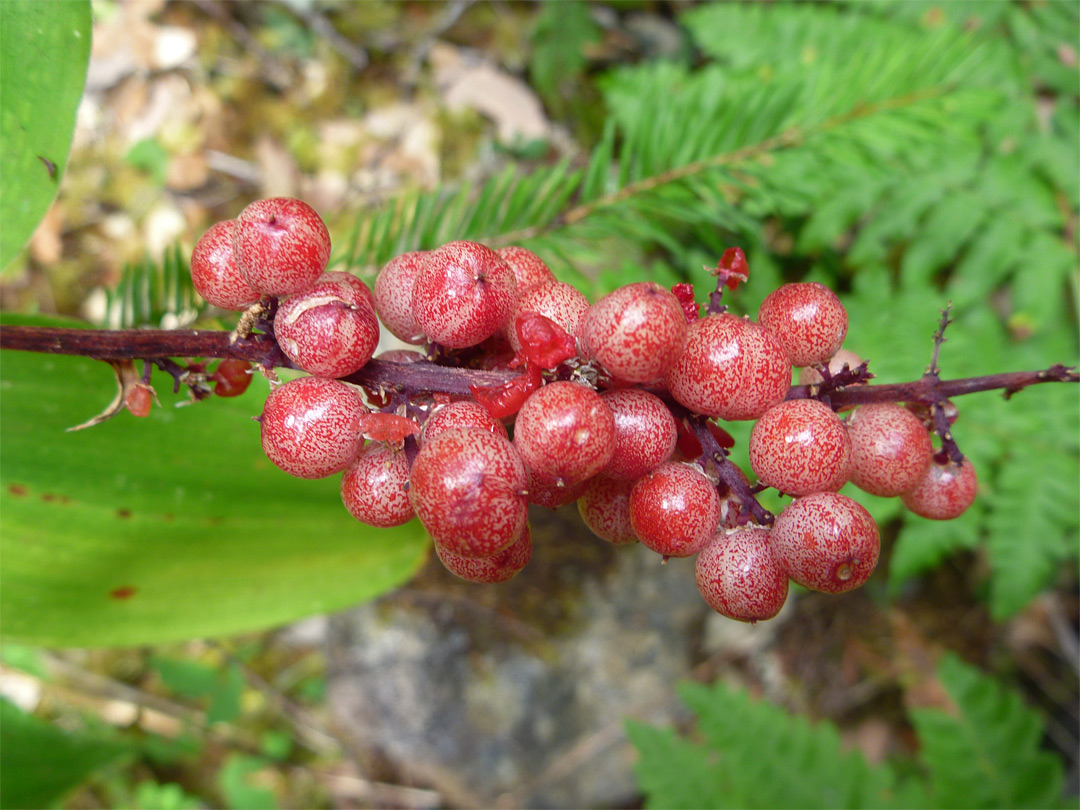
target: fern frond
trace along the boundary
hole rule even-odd
[[[1043,725],[1035,714],[1023,705],[1018,695],[1007,691],[991,679],[950,653],[943,658],[938,668],[938,676],[959,711],[954,715],[940,710],[918,709],[910,713],[922,744],[920,756],[930,774],[932,806],[946,808],[1010,808],[1055,806],[1062,801],[1063,777],[1061,763],[1057,757],[1040,749]]]
[[[194,322],[206,305],[194,290],[186,255],[178,244],[166,250],[160,265],[147,258],[136,264],[125,265],[120,280],[115,287],[105,290],[105,307],[101,325],[111,328],[127,329],[148,326],[163,328],[177,328]]]

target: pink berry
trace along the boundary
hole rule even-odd
[[[528,311],[536,312],[552,320],[576,340],[580,340],[582,323],[584,317],[589,308],[588,299],[573,286],[557,282],[551,282],[532,286],[520,294],[512,317],[505,328],[505,333],[511,347],[516,352],[522,348],[515,326],[517,315]]]
[[[387,362],[401,364],[411,364],[417,362],[421,362],[426,359],[424,354],[415,350],[401,349],[391,349],[380,353],[375,359]]]
[[[597,476],[589,481],[577,501],[578,510],[587,527],[600,538],[617,545],[638,542],[630,521],[629,502],[630,493],[635,482],[627,480],[615,480],[602,476]]]
[[[767,409],[782,401],[791,385],[791,363],[786,352],[775,335],[756,323],[727,314],[708,316],[690,324],[684,348],[675,363],[668,371],[666,382],[673,397],[684,406],[698,413],[727,420],[745,420],[759,418]]]
[[[260,299],[260,293],[251,287],[240,272],[236,262],[233,243],[236,225],[235,219],[213,224],[201,237],[192,252],[190,269],[193,285],[200,296],[210,304],[227,310],[242,311]]]
[[[253,289],[270,296],[287,296],[300,291],[319,279],[328,264],[331,246],[330,236],[325,224],[316,211],[304,202],[291,198],[278,197],[252,202],[239,214],[234,238],[236,259],[241,273]]]
[[[512,315],[517,296],[516,281],[508,264],[489,248],[474,242],[456,241],[447,244],[429,253],[416,275],[413,289],[412,306],[417,323],[429,340],[450,348],[463,348],[476,345],[504,328]]]
[[[518,412],[514,427],[514,444],[526,465],[542,477],[559,480],[565,485],[581,482],[598,473],[610,460],[614,451],[615,424],[611,410],[599,395],[591,389],[573,382],[558,381],[542,386],[531,394]]]
[[[518,574],[530,560],[532,555],[531,528],[526,524],[519,538],[504,550],[492,556],[481,558],[470,558],[455,553],[435,542],[435,550],[440,560],[449,571],[460,578],[470,582],[490,584],[508,581]]]
[[[767,410],[753,427],[749,443],[750,466],[762,482],[785,493],[796,496],[838,489],[847,481],[850,474],[852,449],[845,425],[830,408],[816,400],[801,399],[782,402]]]
[[[940,463],[934,458],[914,486],[902,495],[902,502],[912,512],[923,517],[935,520],[947,520],[956,518],[965,512],[975,499],[978,484],[975,470],[969,459],[965,458],[960,466],[952,462]]]
[[[804,587],[828,593],[842,593],[858,587],[866,581],[876,566],[880,548],[878,529],[872,517],[858,502],[838,493],[822,492],[795,499],[776,519],[770,533],[774,553],[789,577]]]
[[[883,497],[896,497],[914,487],[929,465],[933,450],[929,434],[918,417],[902,406],[891,403],[859,405],[848,418],[847,426],[852,445],[852,465],[851,482],[866,492]]]
[[[687,330],[686,318],[681,305],[673,293],[654,282],[638,282],[620,288],[597,301],[586,313],[582,325],[582,340],[587,353],[611,375],[626,382],[648,382],[661,378],[680,353]]]
[[[627,388],[605,392],[602,397],[612,412],[615,424],[614,453],[602,473],[611,478],[629,480],[637,479],[669,459],[674,451],[677,438],[676,422],[667,406],[655,395],[640,389]]]
[[[341,483],[341,497],[350,514],[362,522],[376,527],[389,527],[403,524],[412,519],[414,513],[410,503],[406,486],[409,480],[409,469],[404,452],[376,441],[363,447],[355,461],[345,470]]]
[[[509,441],[482,428],[460,427],[447,430],[431,438],[422,446],[413,463],[410,478],[409,498],[417,515],[434,541],[453,553],[472,558],[493,556],[506,548],[519,538],[527,520],[526,474],[520,458]]]
[[[425,339],[423,331],[416,321],[412,300],[415,279],[429,251],[415,251],[405,253],[394,258],[383,267],[376,278],[373,292],[375,305],[379,318],[390,332],[404,342],[410,344],[422,344]]]
[[[327,272],[314,284],[288,299],[279,309],[274,319],[275,335],[284,353],[300,368],[318,376],[338,378],[347,376],[359,370],[371,359],[379,340],[379,325],[371,304],[371,294],[364,282],[351,274],[340,272]]]
[[[687,557],[697,553],[712,536],[718,526],[719,514],[719,499],[716,489],[706,476],[696,466],[675,462],[666,462],[637,481],[631,491],[629,503],[631,526],[642,544],[666,557]]]
[[[501,421],[493,418],[483,406],[474,401],[458,401],[439,406],[432,411],[424,423],[421,435],[421,443],[446,430],[456,427],[480,427],[508,440],[508,435],[506,428]]]
[[[728,618],[751,623],[772,618],[778,614],[786,600],[789,588],[789,579],[772,551],[769,530],[758,526],[745,526],[731,530],[718,532],[697,555],[695,567],[697,587],[710,607]]]
[[[367,412],[355,390],[342,382],[316,377],[305,377],[292,380],[272,390],[266,400],[261,419],[261,435],[264,452],[276,466],[293,476],[312,479],[325,477],[342,470],[352,462],[361,448],[360,421]]]
[[[794,366],[805,366],[815,363],[824,363],[838,351],[846,335],[848,323],[846,311],[833,291],[818,283],[793,283],[781,286],[768,295],[761,305],[758,315],[759,323],[777,335],[789,355]]]
[[[827,367],[830,373],[834,376],[842,371],[845,367],[853,371],[862,364],[863,360],[859,355],[846,349],[840,348],[829,361]],[[799,380],[799,385],[811,385],[823,382],[823,377],[817,370],[809,366],[800,369]]]
[[[544,284],[556,281],[554,275],[543,260],[533,252],[523,247],[517,246],[508,246],[496,250],[497,254],[509,265],[515,277],[519,292],[523,293],[535,285]]]
[[[526,470],[528,482],[528,502],[549,509],[556,509],[574,502],[579,498],[590,480],[567,484],[560,480],[544,476],[536,472],[526,465]]]

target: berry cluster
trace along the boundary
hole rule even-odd
[[[747,278],[746,259],[737,247],[726,252],[716,268],[717,285],[702,316],[690,285],[627,284],[591,304],[581,292],[556,280],[541,258],[520,246],[497,250],[465,240],[399,256],[382,268],[372,290],[351,274],[326,271],[330,234],[316,212],[298,200],[279,198],[253,202],[234,220],[213,225],[194,249],[191,266],[196,289],[213,305],[239,311],[273,336],[293,365],[311,375],[272,387],[260,419],[263,449],[274,464],[295,477],[320,478],[341,472],[341,498],[352,516],[374,526],[395,526],[418,517],[434,541],[438,557],[455,575],[474,582],[505,582],[532,557],[528,505],[555,508],[575,501],[587,527],[614,545],[639,541],[665,558],[696,556],[696,583],[710,607],[732,618],[751,622],[774,617],[786,599],[790,579],[810,589],[839,594],[865,583],[877,563],[880,534],[867,510],[839,491],[848,482],[874,495],[899,496],[911,511],[936,520],[956,517],[973,502],[976,472],[952,444],[935,453],[927,414],[893,403],[860,405],[841,417],[829,405],[829,394],[870,378],[859,358],[841,347],[847,332],[847,313],[833,292],[818,283],[785,284],[764,299],[756,321],[726,313],[720,293]],[[500,384],[471,386],[471,393],[355,385],[346,380],[370,361],[379,341],[380,321],[396,338],[425,350],[386,352],[381,362],[520,372]],[[748,449],[756,486],[726,458],[732,442],[717,420],[755,420]],[[794,499],[775,519],[758,504],[753,494],[770,486]],[[793,367],[801,369],[799,390],[791,387]]]

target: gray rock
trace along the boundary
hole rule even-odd
[[[640,546],[615,548],[590,535],[572,507],[553,513],[543,509],[533,513],[534,558],[527,568],[512,582],[491,586],[464,584],[445,571],[435,558],[409,587],[331,620],[329,648],[329,700],[337,722],[405,777],[437,788],[450,803],[463,806],[542,807],[619,806],[635,800],[634,755],[625,737],[624,722],[629,716],[656,724],[686,719],[672,686],[688,676],[700,650],[702,629],[708,610],[695,587],[692,560],[672,560],[664,566],[657,555]]]

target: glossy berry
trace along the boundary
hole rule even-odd
[[[471,558],[459,555],[447,549],[438,543],[434,544],[438,558],[449,571],[460,578],[469,582],[490,584],[508,581],[518,574],[530,561],[532,554],[532,543],[530,526],[526,524],[519,538],[503,551],[485,558]]]
[[[543,260],[538,255],[523,247],[517,246],[508,246],[496,250],[497,254],[509,265],[514,275],[519,293],[524,293],[534,286],[549,283],[556,281],[554,275]]]
[[[227,220],[215,224],[206,231],[196,244],[191,255],[190,269],[193,285],[201,297],[209,303],[226,310],[243,311],[260,299],[260,293],[251,287],[241,273],[236,263],[234,250],[235,220]]]
[[[236,359],[225,359],[220,362],[211,378],[215,383],[214,391],[215,395],[225,397],[234,397],[243,394],[250,384],[252,378],[251,371],[251,364],[245,361]]]
[[[391,333],[404,342],[410,344],[422,344],[425,340],[424,332],[416,321],[412,300],[413,289],[416,277],[429,251],[414,251],[399,255],[386,264],[380,271],[375,280],[373,294],[377,313],[383,324]]]
[[[631,490],[629,505],[631,525],[642,544],[666,557],[686,557],[697,553],[712,536],[718,526],[719,514],[719,499],[716,489],[706,476],[696,466],[675,462],[667,462],[638,480]]]
[[[579,482],[567,484],[560,480],[539,474],[526,465],[526,471],[528,483],[528,502],[549,509],[556,509],[577,501],[585,489],[591,479]]]
[[[522,348],[515,326],[516,317],[524,312],[536,312],[549,318],[561,327],[576,340],[580,340],[583,319],[590,306],[587,297],[570,285],[557,282],[534,285],[520,293],[515,309],[515,314],[506,328],[505,333],[511,347],[515,352]]]
[[[796,499],[776,518],[770,533],[774,553],[789,577],[794,581],[810,589],[830,593],[842,593],[858,587],[866,581],[876,566],[880,548],[878,529],[871,515],[856,501],[838,493],[822,492]]]
[[[425,442],[413,462],[410,479],[409,498],[417,515],[434,541],[453,553],[473,558],[494,556],[519,538],[527,520],[526,474],[520,458],[510,442],[482,428],[460,427],[444,431]]]
[[[820,283],[793,283],[781,286],[768,295],[762,303],[758,315],[758,322],[776,335],[788,353],[794,366],[805,366],[815,363],[824,363],[838,351],[846,335],[848,323],[846,311],[835,294]]]
[[[677,437],[676,421],[667,406],[655,395],[640,389],[626,388],[606,392],[601,396],[612,412],[615,425],[614,451],[610,461],[602,470],[603,474],[611,478],[627,480],[637,479],[669,459],[674,451]]]
[[[547,384],[534,391],[520,408],[514,426],[514,444],[526,465],[542,477],[559,480],[566,486],[583,481],[598,473],[610,460],[614,451],[615,424],[610,408],[594,390],[576,383],[561,381]]]
[[[315,283],[287,300],[279,309],[274,319],[275,335],[282,350],[298,367],[315,375],[334,378],[345,377],[359,370],[371,359],[379,340],[379,324],[371,304],[371,294],[364,282],[351,274],[340,272],[327,272]]]
[[[862,364],[863,360],[859,355],[846,349],[840,348],[828,362],[827,367],[830,373],[835,376],[846,368],[853,371]],[[815,368],[807,366],[800,369],[799,378],[799,385],[809,385],[823,382],[823,377]]]
[[[600,538],[617,545],[638,542],[630,521],[629,504],[630,492],[635,482],[627,480],[614,480],[601,475],[589,480],[577,501],[577,507],[584,522],[591,531]]]
[[[292,380],[272,390],[266,400],[261,419],[261,435],[264,452],[276,466],[293,476],[312,479],[326,477],[347,467],[357,455],[363,443],[359,428],[361,417],[367,413],[356,391],[342,382],[316,377],[304,377]]]
[[[770,619],[776,616],[785,603],[789,588],[789,578],[772,552],[769,530],[758,526],[745,526],[736,529],[718,532],[697,555],[695,569],[697,587],[710,607],[726,617],[745,622],[753,622]]]
[[[512,316],[517,294],[515,278],[509,265],[491,249],[474,242],[456,241],[447,244],[429,253],[416,275],[413,289],[412,306],[417,323],[429,340],[450,348],[463,348],[476,345],[504,328]]]
[[[304,202],[291,198],[278,197],[252,202],[238,215],[234,241],[236,259],[240,272],[253,289],[263,294],[274,296],[287,296],[298,292],[318,280],[327,266],[331,248],[330,236],[325,224],[316,211]]]
[[[769,408],[782,400],[791,386],[791,364],[786,352],[775,335],[756,323],[727,314],[706,316],[689,325],[684,348],[667,374],[666,382],[673,397],[687,408],[698,413],[727,420],[757,419]]]
[[[847,481],[850,474],[852,449],[845,425],[830,408],[817,400],[800,399],[781,402],[766,411],[753,427],[749,443],[750,466],[762,482],[787,494],[797,496],[838,489]]]
[[[414,515],[406,487],[409,479],[409,469],[404,452],[375,441],[364,446],[356,459],[344,472],[341,483],[341,497],[350,514],[365,524],[380,527],[389,527],[403,524],[411,520]]]
[[[852,412],[847,421],[847,426],[852,445],[852,470],[850,481],[868,493],[884,497],[898,496],[915,486],[929,465],[933,451],[930,436],[919,418],[906,408],[892,403],[863,404]]]
[[[960,466],[952,462],[940,463],[934,458],[915,485],[902,495],[902,501],[909,510],[922,517],[937,520],[948,520],[961,516],[973,502],[976,496],[978,483],[975,470],[969,459],[965,458]]]
[[[421,434],[421,443],[448,429],[456,427],[480,427],[505,439],[509,438],[506,428],[501,421],[493,418],[483,406],[473,401],[458,401],[439,406],[431,412],[424,423]]]
[[[653,282],[638,282],[619,288],[596,302],[586,313],[582,326],[582,339],[585,351],[611,375],[623,381],[634,383],[648,382],[661,378],[680,353],[687,328],[686,318],[679,300],[668,290]]]

